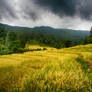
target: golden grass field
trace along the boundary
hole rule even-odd
[[[21,54],[17,54],[7,55],[0,56],[0,92],[92,92],[92,69],[90,65],[88,64],[92,62],[92,44],[88,44],[90,45],[82,45],[74,47],[61,49],[57,49],[49,47],[45,47],[48,49],[46,51],[40,50],[42,51],[34,51],[26,52]],[[27,46],[27,48],[32,49],[41,48],[45,48],[40,46],[34,45],[31,46]]]

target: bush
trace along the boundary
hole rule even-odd
[[[81,45],[82,43],[83,45],[92,43],[92,37],[91,38],[90,36],[85,38],[81,41]]]
[[[18,48],[16,52],[18,53],[22,53],[26,51],[26,50],[22,48]]]
[[[28,51],[41,51],[43,49],[39,48],[36,48],[38,49],[32,49]]]
[[[0,51],[0,55],[4,55],[11,54],[14,52],[9,50],[3,50],[5,51]]]
[[[41,51],[41,48],[37,48],[37,49],[34,50],[36,51]]]
[[[47,50],[47,48],[43,48],[43,50]]]
[[[13,41],[9,43],[8,49],[16,53],[17,52],[19,52],[21,47],[20,46],[19,41],[15,40],[17,41]]]

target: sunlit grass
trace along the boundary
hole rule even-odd
[[[35,49],[39,48],[43,49],[44,47],[48,49],[46,51],[40,50],[42,51],[34,51],[26,52],[22,54],[16,54],[0,56],[0,92],[92,92],[92,86],[91,88],[92,82],[92,69],[89,65],[88,67],[88,62],[92,62],[92,54],[91,49],[92,51],[92,47],[91,43],[90,45],[82,45],[74,47],[68,48],[66,48],[58,50],[54,48],[43,46],[45,47],[37,45],[27,46],[27,48],[31,49]]]

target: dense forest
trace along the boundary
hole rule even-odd
[[[76,40],[78,41],[70,39],[65,39],[61,36],[60,38],[60,36],[56,36],[52,34],[45,33],[42,31],[37,31],[39,32],[35,31],[37,32],[31,31],[26,31],[28,30],[24,31],[20,31],[14,30],[16,31],[8,29],[7,29],[4,27],[0,27],[0,53],[1,55],[4,54],[18,53],[27,51],[29,50],[25,49],[26,44],[31,44],[29,45],[34,44],[45,45],[53,47],[58,49],[63,48],[74,46],[80,44],[85,44],[92,43],[92,29],[91,27],[90,36],[84,38],[80,40]]]

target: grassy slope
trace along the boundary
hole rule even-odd
[[[27,52],[23,54],[16,54],[0,56],[0,92],[92,92],[92,86],[91,88],[92,82],[92,69],[89,65],[88,67],[88,62],[92,62],[92,45],[83,45],[85,46],[80,45],[82,46],[77,46],[75,47],[58,50],[54,48],[46,47],[49,49],[46,51],[41,51]],[[44,47],[36,46],[35,46],[28,47],[32,49],[38,48],[42,48]]]

